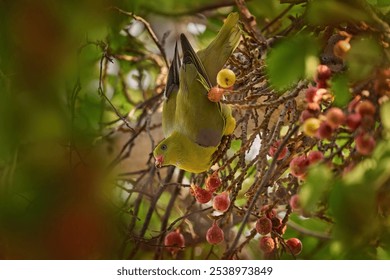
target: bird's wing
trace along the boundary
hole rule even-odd
[[[212,85],[202,63],[190,44],[187,38],[182,34],[180,38],[183,52],[183,64],[180,73],[180,89],[177,97],[176,118],[175,118],[178,123],[178,130],[196,143],[204,147],[216,146],[220,143],[225,125],[225,120],[222,115],[221,110],[221,105],[210,101],[207,96],[208,88]],[[210,57],[211,60],[215,58]]]
[[[173,132],[175,125],[176,100],[178,91],[180,86],[180,81],[179,76],[181,64],[177,47],[177,42],[175,46],[174,56],[171,64],[169,70],[168,74],[166,87],[164,93],[165,98],[163,108],[163,121],[162,123],[164,136],[167,137]]]

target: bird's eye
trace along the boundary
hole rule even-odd
[[[166,150],[167,149],[167,145],[165,144],[164,143],[161,147],[161,150]]]

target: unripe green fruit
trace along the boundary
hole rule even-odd
[[[236,76],[234,72],[232,70],[225,68],[218,72],[217,77],[217,83],[220,87],[225,88],[229,88],[234,85],[234,84],[236,80]]]

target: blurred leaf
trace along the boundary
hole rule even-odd
[[[302,206],[306,211],[311,212],[316,210],[318,204],[322,197],[324,193],[329,187],[332,180],[332,174],[328,167],[324,165],[314,165],[309,171],[307,178],[300,191],[300,199]],[[321,178],[321,180],[318,179]]]
[[[385,129],[389,131],[390,131],[390,117],[389,119],[390,113],[390,102],[387,102],[381,105],[381,109],[380,111],[382,123]]]
[[[283,40],[273,48],[267,57],[266,61],[269,78],[270,83],[278,90],[283,90],[295,83],[306,76],[308,63],[306,62],[312,57],[318,55],[318,48],[316,39],[308,34],[301,34]]]
[[[348,53],[346,57],[346,61],[348,66],[348,75],[351,80],[361,80],[366,78],[373,73],[375,68],[381,63],[382,59],[382,54],[381,49],[376,40],[372,38],[366,37],[361,37],[359,38],[355,38],[350,41],[351,49]]]
[[[332,94],[333,92],[335,98],[334,101],[334,105],[338,107],[343,107],[347,104],[351,97],[349,90],[347,77],[344,75],[336,75],[332,78],[331,82],[331,86]]]
[[[357,22],[367,20],[368,16],[361,8],[353,6],[344,2],[333,0],[323,0],[321,1],[310,1],[308,5],[307,12],[307,18],[308,22],[314,25],[324,25],[337,24],[347,22]]]

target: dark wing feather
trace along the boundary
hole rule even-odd
[[[174,53],[174,55],[169,71],[167,79],[167,82],[164,94],[165,98],[169,98],[172,93],[173,92],[178,90],[180,82],[179,81],[179,75],[181,64],[177,47],[177,41],[176,43]]]

